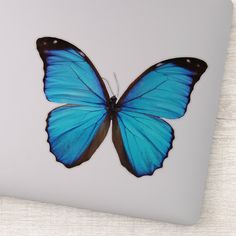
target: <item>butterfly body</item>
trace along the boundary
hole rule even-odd
[[[129,172],[137,177],[152,175],[157,169],[161,168],[171,149],[174,138],[174,130],[164,119],[177,119],[183,116],[186,112],[194,86],[207,68],[207,64],[200,59],[187,57],[170,59],[154,65],[147,69],[131,84],[118,101],[115,95],[110,97],[103,80],[95,67],[85,53],[73,45],[63,40],[57,38],[45,37],[37,40],[37,48],[44,63],[44,91],[48,101],[66,104],[51,111],[48,116],[47,125],[48,141],[50,145],[50,150],[55,156],[57,161],[69,168],[77,166],[89,160],[104,139],[112,122],[112,139],[121,163]]]
[[[112,117],[114,117],[119,110],[119,107],[117,103],[117,98],[116,96],[112,96],[111,98],[110,96],[109,103],[109,104],[107,108],[108,110],[108,112],[110,112]]]

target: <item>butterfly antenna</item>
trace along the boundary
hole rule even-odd
[[[117,88],[117,94],[116,96],[118,99],[120,90],[118,79],[117,76],[115,72],[113,72],[114,77],[116,82]]]
[[[108,80],[106,78],[102,78],[106,83],[107,84],[110,91],[113,96],[115,96],[115,95]]]

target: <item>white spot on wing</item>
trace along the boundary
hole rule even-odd
[[[163,63],[159,63],[157,64],[156,64],[155,68],[156,66],[156,68],[161,66],[162,64],[163,66]]]
[[[85,54],[81,51],[78,53],[83,57],[85,57]]]
[[[186,60],[187,63],[191,63],[191,60],[189,59]]]
[[[53,40],[53,44],[57,44],[58,42],[58,40]]]

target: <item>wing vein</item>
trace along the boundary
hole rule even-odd
[[[122,103],[123,104],[125,104],[129,102],[137,99],[140,98],[146,94],[151,92],[154,91],[163,84],[167,82],[166,80],[161,83],[157,85],[153,88],[135,97]]]
[[[106,101],[92,89],[82,80],[75,69],[71,66],[70,66],[72,70],[73,70],[77,77],[88,89],[90,91],[104,102]]]

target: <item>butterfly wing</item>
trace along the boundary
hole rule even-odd
[[[159,63],[151,67],[147,70],[133,82],[125,92],[118,102],[119,111],[113,121],[113,142],[116,148],[122,165],[128,169],[133,174],[138,177],[146,175],[152,175],[156,169],[161,168],[164,160],[168,155],[171,148],[174,137],[174,132],[170,125],[160,118],[175,119],[182,117],[185,113],[190,100],[190,96],[195,84],[200,78],[207,68],[207,64],[203,61],[195,58],[176,58]]]
[[[44,63],[44,69],[45,73],[44,80],[44,89],[47,99],[52,102],[69,104],[55,109],[48,114],[47,125],[48,141],[50,145],[50,151],[55,155],[56,159],[67,167],[73,167],[82,163],[90,158],[106,136],[110,123],[110,116],[107,112],[106,106],[109,98],[108,93],[101,77],[92,63],[86,55],[82,51],[71,44],[61,39],[46,37],[37,40],[37,48]]]
[[[195,84],[200,78],[207,68],[207,64],[203,61],[195,58],[177,58],[164,61],[149,68],[130,85],[118,102],[119,106],[122,106],[122,110],[135,110],[150,115],[152,115],[169,119],[174,119],[182,117],[185,113],[190,100],[190,96]]]
[[[87,56],[82,51],[66,41],[57,38],[45,37],[37,39],[37,49],[44,63],[44,69],[45,73],[44,80],[44,88],[45,94],[48,100],[57,103],[93,105],[98,104],[105,104],[109,98],[109,96],[103,81],[97,70]]]
[[[168,153],[172,146],[172,142],[174,138],[174,132],[170,125],[166,122],[161,119],[156,117],[152,117],[139,113],[128,111],[120,111],[117,115],[113,120],[113,142],[115,146],[119,156],[122,165],[128,169],[131,173],[138,177],[146,175],[152,175],[157,168],[161,168],[164,160],[167,157]]]
[[[89,160],[106,136],[110,123],[110,118],[106,111],[103,107],[79,106],[63,106],[58,108],[57,108],[50,112],[47,122],[48,141],[50,144],[50,150],[55,156],[57,161],[62,162],[67,168],[73,167],[79,165],[85,161]]]

